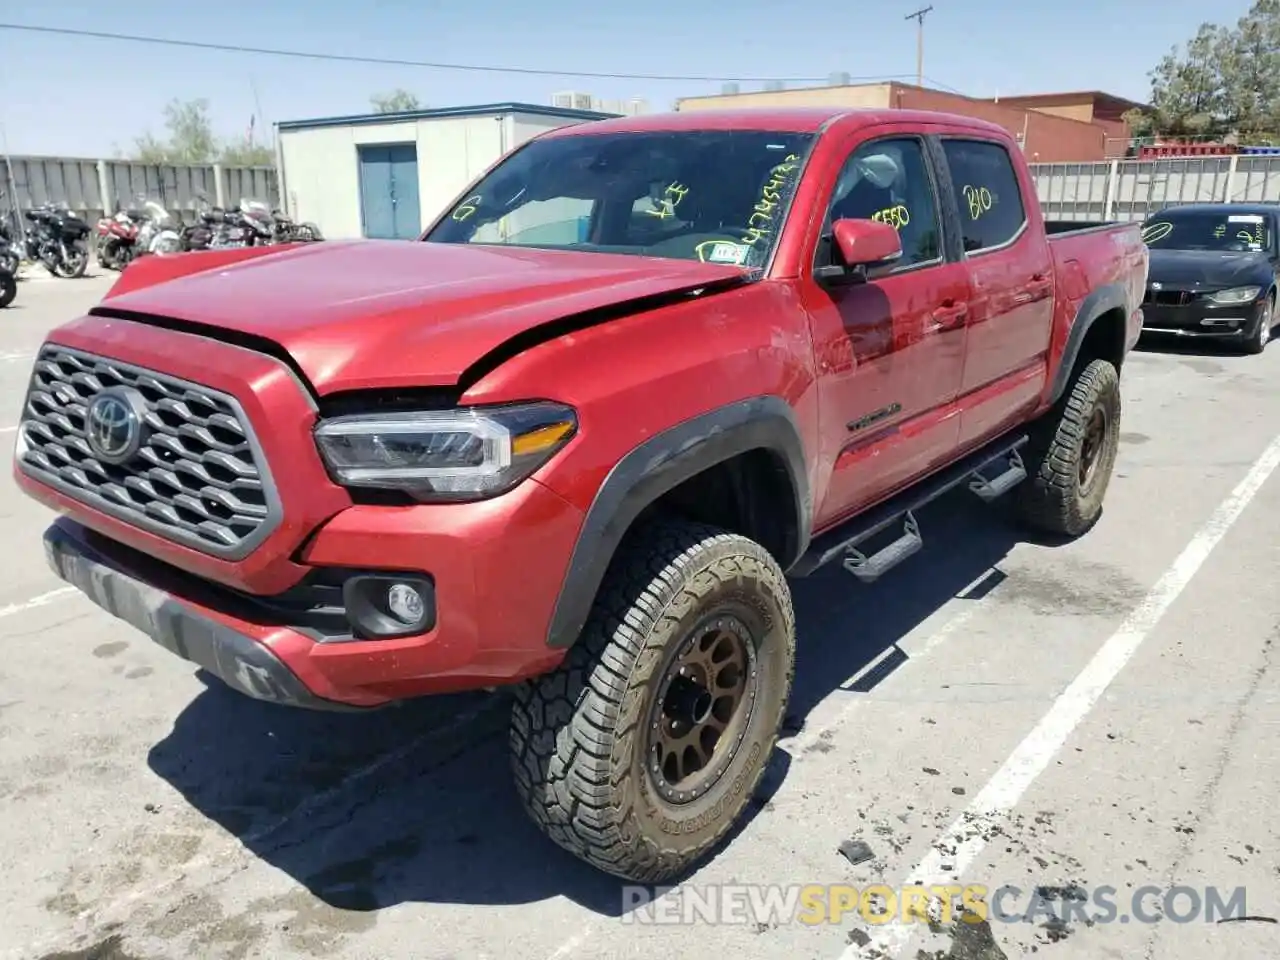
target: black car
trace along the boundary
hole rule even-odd
[[[1269,340],[1275,317],[1280,206],[1261,204],[1194,204],[1164,209],[1144,222],[1142,235],[1150,254],[1147,289],[1143,305],[1144,332],[1228,340],[1237,343],[1250,353],[1260,353]]]

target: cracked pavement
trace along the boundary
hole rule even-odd
[[[45,568],[38,537],[50,514],[19,495],[8,475],[12,432],[7,433],[0,519],[9,558],[0,592],[0,797],[3,801],[0,954],[6,960],[215,960],[523,958],[542,960],[731,956],[834,960],[867,938],[867,927],[850,912],[840,923],[651,924],[625,913],[622,888],[547,843],[521,813],[508,778],[503,697],[478,695],[437,699],[366,717],[299,713],[250,701],[225,690],[69,591]],[[1093,533],[1066,547],[1024,543],[995,509],[959,492],[919,515],[927,549],[870,589],[835,569],[794,585],[800,634],[798,671],[787,733],[751,814],[732,842],[685,882],[689,889],[715,884],[900,884],[953,823],[1280,433],[1280,344],[1259,358],[1161,344],[1133,355],[1124,375],[1123,445],[1103,519]],[[1246,889],[1249,920],[1235,923],[1102,921],[1093,907],[1066,919],[923,927],[906,956],[931,960],[1259,957],[1279,954],[1280,832],[1273,817],[1280,724],[1280,477],[1269,478],[1100,699],[1004,820],[972,822],[987,844],[957,882],[1018,888],[1002,904],[1007,913],[1024,912],[1034,890],[1060,907],[1109,887],[1121,915],[1141,888]],[[108,287],[110,276],[77,281],[25,280],[14,307],[0,313],[0,356],[32,353],[46,330],[88,308]],[[0,394],[16,416],[30,358],[0,361]],[[874,856],[854,866],[837,851],[845,840],[865,841]]]

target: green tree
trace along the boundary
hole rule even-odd
[[[137,159],[151,163],[200,164],[213,162],[218,150],[218,145],[208,113],[209,103],[205,98],[184,102],[174,99],[164,108],[164,125],[169,137],[163,142],[149,132],[135,141]]]
[[[1225,28],[1205,22],[1183,51],[1176,48],[1161,59],[1151,74],[1152,90],[1151,98],[1155,111],[1155,124],[1159,132],[1177,134],[1217,133],[1222,122],[1225,103],[1222,63],[1232,39]]]
[[[1247,134],[1280,129],[1280,17],[1280,0],[1258,0],[1245,16],[1241,18],[1222,50],[1221,58],[1223,110],[1226,120],[1234,130]]]
[[[271,147],[263,144],[251,143],[247,139],[237,142],[228,141],[222,149],[219,159],[221,163],[227,166],[272,166],[275,162],[275,152]]]
[[[398,88],[392,92],[384,94],[376,94],[370,98],[370,102],[376,112],[384,114],[406,112],[417,110],[421,108],[420,102],[415,95],[401,88]]]
[[[1132,113],[1126,116],[1136,137],[1156,134],[1221,136],[1232,132],[1256,139],[1266,139],[1266,132],[1280,130],[1280,0],[1256,0],[1251,8],[1233,27],[1204,23],[1185,47],[1176,47],[1162,58],[1150,74],[1152,110],[1140,115]]]
[[[174,99],[164,109],[164,125],[167,136],[163,141],[150,132],[136,139],[133,159],[152,164],[200,165],[218,162],[231,166],[273,165],[275,158],[272,146],[250,142],[247,138],[220,140],[215,133],[209,113],[209,102],[205,98],[184,102]]]

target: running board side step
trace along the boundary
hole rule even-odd
[[[969,489],[985,502],[991,502],[1000,497],[1027,478],[1027,472],[1019,451],[1015,447],[1004,460],[1004,470],[992,479],[987,479],[980,470],[975,471],[969,483]]]
[[[924,543],[915,513],[939,497],[964,484],[985,502],[995,500],[1026,479],[1028,474],[1020,454],[1029,437],[1024,433],[1014,433],[998,438],[881,504],[814,538],[808,550],[786,573],[791,577],[804,577],[838,559],[843,559],[843,568],[863,583],[871,583],[919,551]],[[861,549],[867,542],[896,527],[899,533],[891,542],[875,551]]]

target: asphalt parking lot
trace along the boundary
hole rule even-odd
[[[360,717],[289,712],[230,694],[63,586],[45,566],[38,537],[51,515],[16,493],[7,460],[32,354],[48,329],[91,306],[108,288],[112,275],[76,281],[29,279],[0,319],[0,436],[6,447],[0,506],[5,575],[0,581],[0,844],[6,868],[0,875],[0,956],[17,960],[335,959],[340,960],[537,960],[920,957],[930,960],[1259,957],[1280,955],[1280,832],[1274,810],[1280,767],[1280,469],[1280,343],[1259,358],[1160,345],[1134,354],[1125,372],[1122,451],[1101,523],[1069,546],[1026,543],[1000,513],[961,492],[920,516],[927,550],[871,589],[836,570],[795,585],[801,644],[788,732],[749,818],[730,845],[656,905],[561,853],[524,820],[508,777],[502,697],[458,697]],[[915,882],[1008,890],[999,916],[980,923],[886,924],[850,905],[836,923],[779,922],[729,900],[814,884],[900,887]],[[1240,888],[1248,904],[1228,917],[1196,915],[1192,899],[1230,901]],[[1065,909],[1112,887],[1116,911]],[[872,856],[855,865],[837,850],[845,840],[865,842]],[[1057,915],[1027,910],[1032,902],[1056,904]]]

